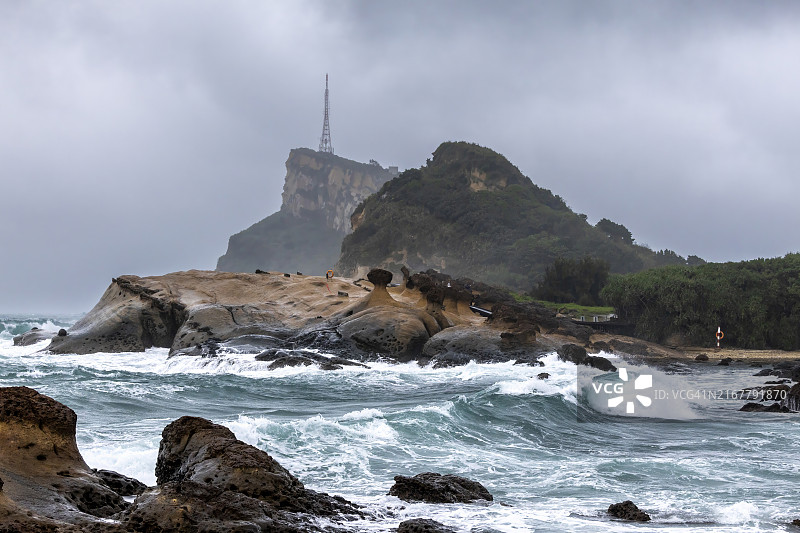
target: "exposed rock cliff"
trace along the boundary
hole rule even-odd
[[[230,238],[227,252],[218,261],[217,270],[235,272],[251,272],[259,268],[320,274],[333,267],[339,255],[342,239],[350,230],[350,216],[362,200],[379,189],[384,183],[393,177],[393,173],[377,164],[366,164],[305,148],[292,149],[286,163],[287,172],[282,197],[282,205],[279,211]]]

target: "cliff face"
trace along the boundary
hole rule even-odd
[[[626,228],[608,221],[595,227],[587,223],[585,215],[574,213],[561,198],[550,191],[537,186],[502,155],[474,144],[449,142],[441,145],[423,168],[407,170],[360,204],[351,217],[353,232],[344,239],[336,272],[348,276],[361,276],[371,268],[384,268],[397,273],[403,264],[414,270],[436,269],[457,277],[464,276],[525,291],[533,286],[557,257],[579,259],[587,255],[608,261],[612,272],[631,272],[671,262],[686,264],[683,259],[671,252],[659,255],[644,247],[636,245]],[[629,239],[618,238],[615,234],[624,230]]]
[[[389,170],[374,164],[364,164],[326,153],[318,152],[306,148],[292,149],[286,164],[287,174],[282,195],[282,208],[296,217],[301,217],[310,212],[318,212],[324,221],[326,227],[346,234],[351,232],[349,217],[362,200],[375,192],[392,177]]]
[[[233,272],[252,272],[257,269],[320,274],[333,267],[339,256],[342,240],[351,230],[349,217],[362,200],[379,189],[384,183],[392,178],[392,172],[376,164],[366,164],[305,148],[292,149],[286,162],[286,176],[282,196],[282,205],[280,210],[230,238],[227,253],[218,259],[217,270]]]

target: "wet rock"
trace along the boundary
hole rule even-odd
[[[796,383],[790,388],[784,401],[782,401],[782,405],[795,412],[800,411],[800,383]]]
[[[598,341],[591,344],[594,351],[600,352],[600,351],[608,353],[612,353],[613,351],[612,347],[607,342],[603,341]]]
[[[16,346],[29,346],[45,340],[50,339],[54,336],[52,332],[44,330],[35,327],[30,330],[13,338],[13,344]]]
[[[550,374],[545,372],[541,373],[540,372],[537,376],[538,379],[543,380],[548,379],[550,376]]]
[[[418,518],[401,522],[398,527],[397,533],[455,533],[456,530],[438,522],[430,519],[424,519]]]
[[[313,365],[316,362],[309,358],[295,355],[289,355],[275,359],[269,366],[268,369],[273,370],[286,367],[307,366]]]
[[[729,366],[730,364],[733,360],[731,357],[728,357],[721,359],[718,364],[718,366]]]
[[[149,489],[136,499],[130,511],[123,520],[123,525],[137,531],[189,532],[196,531],[319,531],[313,517],[324,516],[337,518],[341,514],[363,516],[357,508],[345,500],[306,489],[302,483],[265,452],[238,440],[229,429],[201,418],[183,417],[168,425],[163,432],[156,465],[158,487]]]
[[[607,372],[612,372],[618,369],[607,359],[603,357],[597,356],[587,356],[583,364]]]
[[[423,310],[394,306],[380,306],[366,309],[343,320],[336,330],[342,338],[361,351],[386,354],[398,360],[403,361],[415,359],[422,351],[424,345],[432,335],[438,333],[440,329],[434,318]]]
[[[0,441],[0,471],[4,471],[3,500],[2,505],[8,513],[20,515],[41,525],[40,520],[51,521],[60,524],[81,524],[87,528],[103,524],[99,519],[108,517],[124,510],[128,505],[120,494],[104,483],[103,479],[88,467],[78,450],[75,434],[77,419],[75,412],[62,404],[27,387],[0,388],[0,425],[3,429]],[[4,519],[0,515],[0,531]]]
[[[423,347],[421,362],[426,362],[424,358],[428,358],[437,367],[455,366],[475,361],[479,363],[500,362],[515,360],[521,364],[537,364],[539,357],[548,352],[548,347],[541,345],[536,341],[515,345],[510,344],[503,336],[504,332],[495,328],[486,326],[455,326],[443,330],[430,338]]]
[[[391,488],[389,494],[409,502],[420,501],[428,503],[467,503],[479,500],[493,501],[493,497],[484,486],[479,483],[460,476],[426,472],[411,477],[398,475],[394,477],[395,483]]]
[[[791,525],[796,527],[800,527],[800,519],[794,519],[791,523]]]
[[[777,402],[769,405],[760,403],[750,402],[741,407],[738,411],[749,412],[775,412],[786,413],[791,412],[789,408],[778,403]]]
[[[92,469],[93,473],[98,477],[103,484],[121,496],[132,496],[139,495],[148,488],[145,484],[135,479],[110,470],[99,469]]]
[[[701,353],[702,354],[698,354],[695,358],[696,361],[700,362],[704,362],[709,360],[709,358],[707,354]]]
[[[652,520],[646,512],[641,511],[632,501],[627,500],[623,502],[610,505],[607,512],[612,516],[623,520],[634,521],[639,521],[643,522]]]
[[[58,337],[64,337],[68,335],[67,330],[63,328],[60,328],[57,334]]]
[[[575,364],[584,364],[588,357],[586,350],[582,347],[575,344],[566,344],[557,349],[557,354],[559,359],[566,362],[571,362]]]

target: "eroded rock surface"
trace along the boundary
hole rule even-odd
[[[418,518],[404,521],[399,524],[397,531],[397,533],[455,533],[456,530],[441,523],[434,520]]]
[[[238,531],[318,531],[313,516],[337,517],[340,513],[361,516],[361,512],[346,500],[306,489],[302,483],[265,452],[238,440],[229,429],[198,417],[183,417],[168,425],[163,431],[156,467],[158,487],[150,489],[137,498],[123,522],[130,529],[143,532]]]
[[[493,497],[481,483],[459,476],[448,474],[443,475],[436,473],[426,472],[411,477],[399,475],[394,477],[395,483],[391,488],[389,494],[409,502],[421,501],[428,503],[468,503],[480,500],[492,501]]]
[[[635,521],[650,521],[651,517],[646,512],[642,511],[630,500],[626,500],[626,501],[610,505],[607,511],[609,515],[622,520]]]
[[[75,526],[83,530],[104,530],[108,524],[100,520],[124,511],[128,506],[121,493],[105,481],[114,475],[124,477],[112,472],[100,475],[88,467],[78,449],[75,437],[77,416],[70,408],[27,387],[0,388],[0,465],[0,476],[4,481],[0,506],[0,530],[13,524],[19,531],[42,530],[60,527],[66,531]],[[125,478],[134,484],[142,485],[129,478]]]

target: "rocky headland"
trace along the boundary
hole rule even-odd
[[[335,264],[339,256],[342,240],[351,231],[350,215],[364,198],[374,193],[386,182],[396,176],[396,169],[386,169],[375,163],[362,163],[331,154],[304,148],[290,150],[286,165],[286,173],[280,210],[229,238],[227,252],[218,259],[217,269],[221,271],[240,272],[251,272],[258,268],[297,271],[318,275],[323,274]]]
[[[363,279],[354,280],[271,272],[248,274],[202,271],[189,271],[151,277],[123,276],[114,279],[96,306],[69,329],[53,336],[47,350],[56,353],[130,352],[155,347],[170,348],[170,355],[217,356],[226,353],[256,353],[259,360],[273,361],[276,366],[320,364],[329,369],[376,359],[448,366],[477,362],[515,361],[534,365],[539,356],[571,343],[592,351],[591,330],[538,305],[516,303],[506,292],[472,280],[456,280],[433,271],[404,276],[401,283],[392,283],[393,274],[376,268]],[[599,364],[599,358],[578,357],[575,364]],[[306,349],[319,348],[325,355]],[[474,304],[489,313],[470,308]]]

